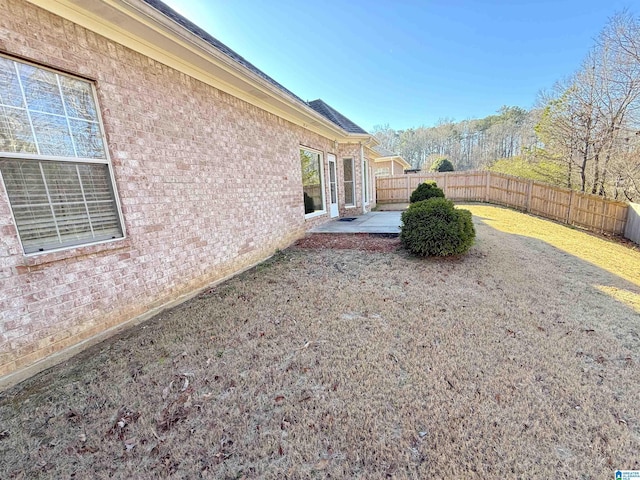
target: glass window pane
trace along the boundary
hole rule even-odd
[[[39,162],[34,161],[30,162],[26,162],[14,160],[3,160],[0,164],[3,178],[10,201],[13,207],[26,205],[41,204],[47,204],[48,200],[45,186],[40,169]]]
[[[64,110],[55,73],[25,64],[19,64],[20,78],[29,110],[64,115]]]
[[[43,206],[22,206],[13,208],[13,212],[24,247],[31,246],[35,249],[30,251],[37,251],[37,246],[43,243],[57,242],[58,238],[52,211],[49,205]]]
[[[28,116],[26,110],[21,109],[4,107],[0,106],[0,151],[14,153],[35,153],[37,152]]]
[[[14,153],[31,153],[49,156],[58,156],[100,159],[107,159],[91,84],[85,81],[57,74],[45,69],[0,57],[0,151]],[[16,72],[16,67],[20,73],[19,78]]]
[[[60,236],[62,242],[65,242],[87,238],[91,238],[91,228],[88,220],[87,211],[83,202],[78,203],[68,203],[61,205],[57,205],[53,207],[54,212]]]
[[[78,157],[91,158],[106,158],[105,152],[99,127],[97,123],[71,119],[70,118],[69,122]]]
[[[56,162],[42,162],[42,167],[44,171],[50,197],[52,203],[81,202],[83,201],[82,191],[75,164]]]
[[[95,236],[102,239],[107,238],[117,238],[122,236],[120,225],[116,212],[114,203],[94,203],[88,205],[91,222]]]
[[[66,119],[63,117],[41,113],[32,112],[31,117],[37,138],[40,154],[45,155],[72,157],[76,156],[74,150]]]
[[[302,173],[303,192],[304,198],[305,214],[312,213],[316,211],[323,211],[324,209],[322,190],[323,189],[321,167],[321,157],[319,153],[301,149],[300,154]]]
[[[68,77],[60,76],[60,81],[67,114],[69,117],[73,117],[96,121],[97,117],[96,109],[94,104],[93,93],[91,86],[88,82],[78,80]]]
[[[353,187],[353,183],[349,183],[349,184],[345,183],[345,204],[351,206],[355,204],[354,202]]]
[[[79,168],[81,180],[84,187],[85,197],[89,201],[111,201],[113,198],[113,194],[111,186],[111,182],[107,165],[97,165],[78,165]]]
[[[0,161],[0,169],[10,200],[25,253],[30,253],[114,238],[119,238],[123,235],[115,198],[110,180],[108,164],[78,164],[78,163],[12,159]]]
[[[347,181],[353,181],[353,160],[350,158],[345,158],[344,160],[343,158],[344,170],[344,180]]]
[[[344,175],[345,204],[350,206],[355,205],[355,201],[353,176],[353,160],[350,158],[343,159]]]
[[[15,68],[14,62],[4,58],[0,57],[0,105],[27,108],[24,104],[22,95]]]

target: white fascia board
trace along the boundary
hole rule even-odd
[[[31,3],[133,50],[293,123],[340,143],[354,142],[354,137],[323,117],[308,106],[285,93],[264,79],[221,52],[141,0],[27,0]],[[358,141],[364,136],[356,136]]]

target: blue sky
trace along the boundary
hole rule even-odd
[[[484,117],[494,113],[503,105],[532,108],[539,92],[575,71],[609,18],[626,7],[638,15],[634,0],[392,0],[385,1],[289,0],[163,0],[170,6],[194,22],[276,80],[305,100],[320,98],[367,130],[386,124],[395,129],[432,125],[444,118],[458,120]]]

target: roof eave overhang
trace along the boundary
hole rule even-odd
[[[361,144],[368,149],[371,147],[379,144],[375,137],[369,134],[352,133],[348,133],[343,140],[338,143],[352,144],[356,143]]]
[[[389,161],[396,161],[402,165],[407,168],[411,168],[411,165],[402,157],[398,155],[393,155],[395,156],[379,156],[381,157],[375,159],[375,162],[378,163]]]
[[[141,0],[27,0],[31,3],[166,65],[304,128],[341,143],[370,141],[371,136],[350,134],[316,112],[303,102],[293,97],[226,55],[202,39]]]

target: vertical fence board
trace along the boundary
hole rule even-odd
[[[465,171],[459,172],[410,174],[377,178],[377,203],[408,202],[410,195],[418,185],[426,181],[434,181],[444,191],[447,198],[457,201],[482,201],[514,208],[554,220],[578,226],[593,231],[625,236],[635,242],[640,244],[640,206],[636,205],[631,208],[624,203],[614,201],[599,197],[512,176],[484,171]]]

